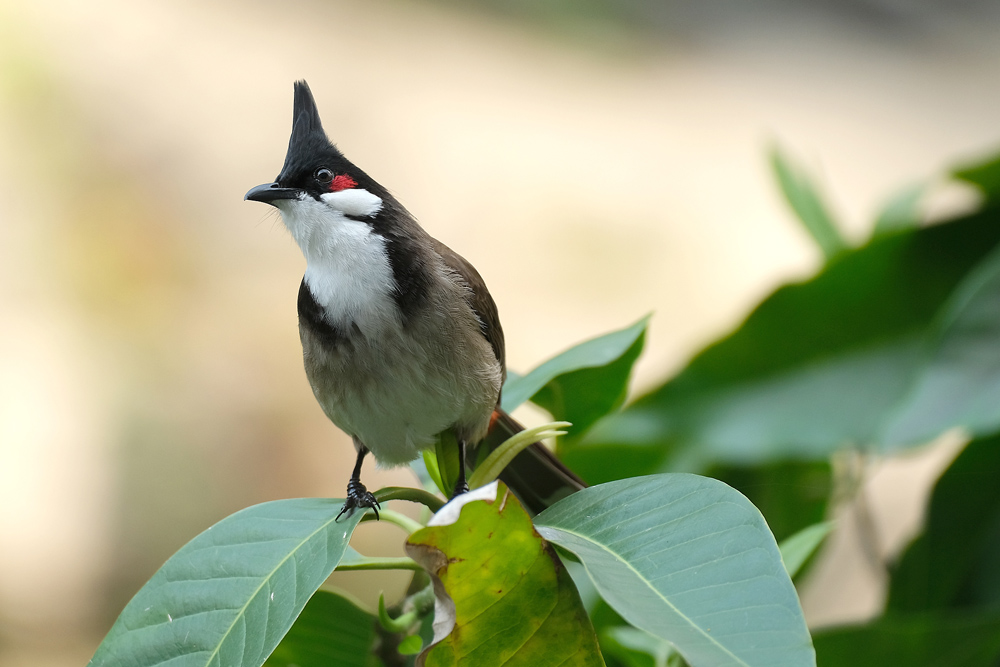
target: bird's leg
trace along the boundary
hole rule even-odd
[[[453,493],[453,498],[469,491],[469,487],[467,482],[466,469],[466,442],[462,439],[458,439],[459,457],[459,475]]]
[[[367,490],[360,480],[360,474],[364,458],[370,451],[362,444],[355,439],[355,444],[357,451],[357,457],[355,466],[347,487],[347,494],[345,502],[340,512],[337,516],[338,520],[345,512],[349,513],[357,508],[372,508],[378,521],[380,505],[374,495]]]

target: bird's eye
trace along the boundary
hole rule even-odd
[[[324,184],[327,184],[331,182],[333,178],[333,172],[326,168],[320,168],[315,172],[314,176],[317,181]]]

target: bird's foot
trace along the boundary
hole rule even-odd
[[[349,517],[355,508],[372,508],[375,514],[376,520],[379,520],[379,514],[380,504],[373,494],[367,490],[360,480],[350,479],[347,489],[347,496],[344,505],[335,520],[339,520],[341,516],[347,512]]]
[[[454,498],[469,491],[469,486],[465,480],[460,480],[455,486],[453,491],[452,498]]]

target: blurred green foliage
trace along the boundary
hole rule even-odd
[[[982,196],[979,209],[949,220],[923,221],[918,213],[924,187],[912,186],[893,198],[878,217],[872,239],[858,249],[843,246],[812,182],[775,152],[772,162],[789,204],[829,260],[820,274],[804,283],[784,286],[765,299],[737,330],[703,350],[678,375],[636,399],[622,411],[605,417],[564,452],[565,459],[592,483],[668,470],[692,470],[719,477],[745,493],[762,511],[775,535],[783,537],[814,524],[827,512],[833,488],[830,457],[844,448],[875,456],[922,445],[956,428],[974,438],[936,483],[924,529],[891,569],[886,614],[868,623],[818,632],[815,643],[818,665],[995,665],[1000,661],[1000,203],[1000,156],[955,170],[951,176],[976,188]],[[641,663],[620,658],[636,650],[618,643],[612,652],[622,664],[654,664],[652,648]]]
[[[789,157],[775,145],[770,152],[771,165],[778,183],[787,202],[803,225],[827,259],[833,258],[848,248],[847,244],[814,185],[805,171],[793,164]]]

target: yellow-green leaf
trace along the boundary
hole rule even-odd
[[[535,531],[527,513],[503,484],[496,483],[457,498],[434,517],[428,527],[411,535],[406,546],[409,555],[424,565],[434,579],[437,598],[434,642],[421,655],[417,664],[429,667],[490,667],[502,665],[506,667],[584,667],[604,665],[592,626],[570,577],[550,547]]]

